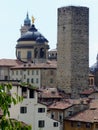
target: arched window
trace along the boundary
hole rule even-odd
[[[34,53],[34,57],[37,58],[38,56],[38,50],[39,49],[35,48]]]
[[[45,52],[44,48],[41,48],[40,51],[40,58],[44,58],[45,56]]]

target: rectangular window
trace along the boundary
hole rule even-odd
[[[39,81],[38,77],[36,80],[36,83],[40,82]]]
[[[34,98],[34,90],[30,89],[29,92],[29,98]]]
[[[32,75],[34,75],[34,70],[32,70]]]
[[[20,70],[20,75],[22,75],[22,70]]]
[[[18,51],[18,55],[17,58],[20,59],[21,59],[21,53],[22,52]]]
[[[16,75],[18,75],[18,70],[16,70]]]
[[[38,112],[40,113],[44,113],[45,112],[45,108],[38,108]]]
[[[36,69],[36,75],[40,74],[39,73],[38,69],[37,71]]]
[[[34,79],[32,77],[31,82],[32,83],[34,83]]]
[[[58,127],[58,122],[54,122],[53,125],[54,127]]]
[[[27,54],[27,59],[30,60],[31,60],[32,55],[31,51],[28,51]]]
[[[72,111],[68,111],[69,115],[70,116],[71,116],[73,112]]]
[[[12,70],[12,75],[14,75],[14,70]]]
[[[28,51],[27,54],[27,59],[30,60],[31,60],[32,55],[31,51]]]
[[[77,127],[81,127],[81,122],[77,122]]]
[[[54,119],[54,112],[51,113],[51,118]]]
[[[20,113],[27,113],[27,107],[20,107]]]
[[[91,128],[91,123],[87,122],[89,123],[86,123],[86,128]]]
[[[28,76],[30,74],[30,70],[28,70]]]
[[[26,75],[24,75],[24,79],[26,79]]]
[[[29,83],[29,77],[27,80],[27,83]]]
[[[59,114],[59,120],[62,121],[63,119],[63,115],[61,114]]]
[[[53,83],[53,79],[50,79],[50,83]]]
[[[45,121],[43,120],[39,120],[38,123],[38,127],[42,128],[45,127]]]
[[[53,75],[53,70],[51,70],[50,73],[50,75]]]
[[[22,94],[23,98],[27,98],[27,88],[26,87],[22,87]]]

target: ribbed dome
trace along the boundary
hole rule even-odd
[[[21,36],[22,37],[17,40],[20,41],[36,41],[37,40],[38,42],[38,38],[42,37],[44,40],[44,42],[48,42],[48,40],[43,36],[42,35],[39,31],[38,33],[38,30],[35,28],[34,23],[29,30],[23,35]]]

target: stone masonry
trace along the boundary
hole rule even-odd
[[[58,8],[58,30],[57,48],[58,52],[57,63],[57,83],[58,87],[62,89],[67,93],[71,93],[71,97],[73,98],[77,98],[79,97],[79,93],[85,90],[86,89],[88,89],[88,79],[89,61],[89,10],[87,7],[83,7],[79,6],[80,7],[74,6],[70,6],[66,7]]]

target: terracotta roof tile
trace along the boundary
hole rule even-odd
[[[47,108],[52,109],[58,109],[63,110],[72,106],[74,104],[69,103],[65,101],[58,101],[60,102],[55,102]]]
[[[18,63],[16,66],[15,66],[10,69],[19,69],[30,68],[34,69],[33,68],[35,69],[36,68],[51,68],[56,69],[57,67],[57,63],[55,62],[48,61],[45,63],[24,63],[19,65]]]
[[[87,94],[88,95],[94,92],[96,90],[92,89],[88,89],[90,90],[86,90],[81,93],[82,94]]]
[[[19,60],[15,59],[0,59],[0,66],[10,66],[8,67],[14,66],[22,64],[21,63]]]
[[[90,104],[90,108],[92,109],[93,108],[98,108],[98,100],[96,99],[97,100],[92,100]]]
[[[68,120],[77,121],[85,122],[89,122],[93,123],[94,122],[98,122],[98,109],[89,109],[87,110],[86,110],[77,114],[76,115],[69,118]]]

